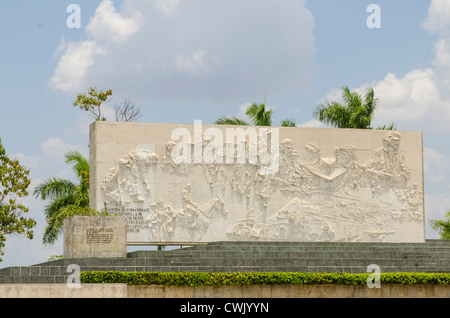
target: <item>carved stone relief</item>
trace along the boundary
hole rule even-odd
[[[157,152],[144,148],[129,153],[126,157],[119,160],[103,179],[101,187],[101,199],[107,207],[124,214],[130,208],[138,208],[141,225],[130,241],[177,243],[219,240],[299,241],[398,241],[401,228],[413,224],[419,225],[423,223],[423,192],[419,184],[410,182],[411,174],[404,153],[400,150],[401,134],[396,132],[386,132],[380,148],[373,151],[369,159],[362,162],[357,159],[357,145],[344,144],[335,146],[331,155],[324,156],[318,144],[310,143],[297,150],[291,138],[282,139],[279,144],[279,166],[276,173],[268,174],[261,173],[261,163],[240,162],[236,160],[232,163],[174,163],[170,153],[176,143],[170,140]]]

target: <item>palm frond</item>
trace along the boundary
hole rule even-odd
[[[74,192],[76,187],[76,185],[72,181],[65,179],[55,178],[51,178],[42,182],[35,187],[33,194],[36,198],[40,196],[42,200],[49,199],[53,199],[66,196]]]
[[[215,124],[220,125],[249,125],[249,123],[242,119],[235,117],[228,116],[225,116],[221,117],[215,121]]]
[[[296,121],[293,119],[288,119],[290,118],[286,119],[285,119],[280,122],[280,125],[283,127],[296,127]]]
[[[334,102],[328,102],[325,104],[321,104],[316,107],[313,114],[318,120],[332,126],[338,128],[350,128],[350,114],[348,109],[337,102],[333,101]]]
[[[378,98],[374,98],[374,91],[372,87],[368,87],[367,90],[364,100],[365,107],[367,112],[366,115],[369,115],[373,117],[373,116],[375,113],[379,99],[378,101]]]
[[[266,110],[266,106],[265,103],[263,104],[252,103],[247,109],[246,111],[246,115],[251,119],[253,125],[260,126],[271,126],[272,110]]]
[[[374,97],[374,91],[372,87],[367,88],[364,99],[356,92],[351,92],[347,85],[342,88],[342,97],[345,103],[342,105],[337,102],[328,102],[325,104],[318,105],[315,109],[313,115],[320,121],[329,124],[334,127],[341,128],[356,128],[363,129],[370,128],[371,123],[377,107],[378,99]],[[394,129],[393,123],[389,128]]]
[[[64,219],[76,214],[83,215],[90,215],[92,211],[89,207],[89,162],[78,151],[70,151],[65,156],[67,164],[70,164],[73,170],[80,180],[80,183],[76,184],[69,180],[57,178],[51,178],[38,184],[33,191],[34,195],[43,199],[50,199],[49,203],[44,208],[44,212],[47,222],[47,226],[44,232],[43,240],[44,244],[52,244],[57,240],[59,235],[62,231]]]
[[[44,215],[45,213],[46,220],[48,220],[52,218],[59,213],[63,209],[68,206],[76,204],[75,203],[75,196],[72,194],[62,197],[60,197],[52,199],[44,208]]]
[[[394,123],[389,124],[391,125],[384,125],[377,128],[377,130],[396,130],[396,125],[395,127]]]
[[[75,205],[81,207],[85,207],[89,206],[89,186],[83,183],[80,183],[77,187],[75,192],[74,195],[74,201]]]
[[[429,222],[430,226],[440,234],[441,239],[450,239],[450,209],[446,214],[446,219],[444,220],[432,220],[434,219],[429,220]]]
[[[71,151],[65,154],[66,161],[65,162],[70,165],[77,176],[79,177],[82,182],[87,183],[89,182],[89,163],[88,161],[80,152],[76,151]]]
[[[45,228],[42,241],[44,245],[51,244],[53,244],[57,240],[63,229],[63,225],[64,219],[60,217],[59,218],[55,217],[51,217],[53,218],[48,219],[46,228]]]

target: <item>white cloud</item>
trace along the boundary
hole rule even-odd
[[[56,90],[72,93],[85,89],[92,85],[88,79],[87,74],[96,61],[96,57],[106,55],[111,48],[98,42],[112,42],[117,45],[125,41],[139,30],[143,22],[143,16],[137,11],[133,11],[131,18],[124,18],[117,12],[111,0],[103,0],[96,9],[95,15],[91,18],[89,23],[86,28],[86,32],[89,39],[83,41],[66,43],[68,42],[63,38],[55,51],[56,56],[64,52],[60,59],[57,67],[49,82],[49,86]]]
[[[447,74],[439,74],[442,69],[441,63],[437,68],[419,69],[414,69],[402,77],[398,77],[393,73],[389,73],[381,80],[368,84],[364,84],[355,89],[359,94],[364,95],[364,90],[369,86],[373,87],[375,93],[375,97],[379,99],[378,109],[371,126],[375,127],[395,123],[398,129],[410,129],[436,131],[450,131],[450,125],[447,124],[450,120],[450,99],[446,98],[446,94],[441,92],[441,86],[443,82],[448,81]],[[342,103],[342,98],[336,94],[338,90],[334,89],[321,101],[328,100],[336,100]]]
[[[81,73],[73,72],[62,72],[60,67],[55,71],[54,88],[69,91],[72,86],[87,88],[92,85],[111,88],[116,93],[131,96],[136,99],[147,98],[185,98],[209,99],[225,102],[230,99],[260,95],[269,89],[274,93],[297,89],[307,89],[314,68],[313,57],[315,50],[313,31],[314,27],[313,15],[305,8],[305,0],[243,2],[238,0],[196,1],[159,0],[139,1],[124,0],[119,9],[115,9],[110,0],[103,0],[86,29],[86,41],[93,41],[93,47],[101,49],[84,56],[85,63]],[[64,56],[60,59],[61,63],[68,57]]]
[[[86,32],[96,40],[112,41],[118,43],[122,43],[139,30],[143,22],[143,16],[138,11],[134,11],[133,16],[126,18],[122,17],[116,10],[112,1],[110,0],[103,0],[99,5],[96,10],[94,17],[90,19],[90,21],[86,28]]]
[[[433,64],[438,67],[450,67],[450,51],[449,53],[450,46],[449,39],[443,38],[441,38],[436,42],[434,47],[435,49],[436,55],[434,61],[433,59]]]
[[[237,117],[241,119],[248,120],[248,116],[246,115],[246,111],[249,106],[251,106],[252,103],[248,103],[250,102],[242,104],[239,108],[239,111],[237,115]]]
[[[402,77],[398,77],[393,73],[389,73],[381,80],[368,84],[364,84],[359,87],[350,89],[356,91],[363,96],[368,85],[374,88],[375,97],[379,99],[378,109],[375,114],[372,126],[376,127],[395,123],[398,129],[411,129],[437,131],[446,131],[450,130],[448,123],[450,119],[450,100],[444,98],[439,89],[440,78],[437,74],[436,69],[427,68],[429,69],[415,69],[409,72]],[[343,102],[340,94],[342,90],[332,89],[320,102],[336,100],[334,101]]]
[[[21,165],[27,169],[33,169],[37,167],[39,163],[40,159],[39,157],[31,155],[26,155],[22,153],[19,153],[11,155],[11,159],[12,158],[19,161],[20,165]]]
[[[173,12],[178,6],[180,2],[180,0],[156,0],[154,1],[156,10],[164,14],[169,14]]]
[[[450,167],[448,163],[450,162],[450,158],[429,147],[425,146],[423,150],[424,162],[424,172],[425,178],[429,180],[431,184],[432,183],[441,183],[450,181]]]
[[[450,38],[442,38],[437,40],[434,46],[435,52],[435,58],[432,63],[435,66],[433,79],[438,91],[441,98],[446,100],[450,100],[450,89],[449,91],[450,83]]]
[[[423,27],[427,30],[433,33],[435,32],[444,33],[449,31],[450,23],[450,2],[447,0],[432,0],[431,4],[428,10],[428,15],[426,19],[423,24]]]
[[[60,43],[55,50],[54,55],[55,59],[58,58],[59,60],[64,53],[67,48],[68,44],[65,38],[61,38]]]
[[[450,120],[450,94],[445,83],[449,83],[450,77],[448,72],[444,72],[445,65],[441,64],[436,64],[435,68],[421,69],[416,69],[409,72],[404,76],[400,78],[391,73],[387,74],[383,80],[372,83],[376,97],[380,98],[379,111],[377,114],[375,122],[379,125],[388,124],[392,122],[396,123],[398,128],[409,129],[414,129],[434,131],[450,131],[450,126],[448,123]],[[439,63],[444,60],[442,56],[436,58],[435,63]]]
[[[434,59],[430,63],[432,67],[424,69],[413,69],[401,78],[393,73],[387,73],[383,79],[368,84],[364,84],[357,88],[360,93],[365,87],[370,86],[374,87],[375,96],[380,99],[379,108],[373,122],[373,127],[395,123],[398,129],[409,129],[446,132],[450,131],[450,84],[450,34],[449,30],[450,24],[450,0],[433,0],[429,8],[427,18],[423,25],[425,29],[441,36],[434,42]],[[325,97],[333,100],[336,96],[335,88]]]
[[[447,121],[450,114],[449,110],[450,105],[449,101],[440,99],[438,88],[435,82],[435,74],[433,69],[417,69],[411,71],[401,78],[396,77],[395,74],[390,73],[382,80],[378,82],[373,86],[375,94],[380,100],[380,110],[376,117],[379,124],[384,123],[388,124],[393,121],[400,124],[405,123],[414,123],[417,129],[425,128],[438,129],[448,129]]]
[[[72,145],[65,142],[60,138],[49,138],[41,144],[41,151],[47,156],[53,159],[60,160],[64,159],[65,154],[70,151],[78,151],[83,153],[83,147],[76,145]]]
[[[72,93],[82,89],[85,85],[84,84],[85,79],[89,67],[93,65],[95,56],[105,54],[105,51],[93,41],[84,41],[80,42],[70,42],[67,46],[65,53],[61,58],[55,71],[49,82],[50,87],[54,89]],[[59,46],[56,50],[62,50]]]
[[[187,57],[181,55],[177,56],[176,61],[176,67],[179,72],[185,72],[195,74],[200,72],[207,71],[208,68],[205,61],[205,57],[206,51],[202,50],[198,50]]]
[[[312,128],[323,128],[330,127],[316,119],[311,119],[313,120],[310,120],[301,124],[298,124],[297,127]]]

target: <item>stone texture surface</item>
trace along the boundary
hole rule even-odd
[[[126,298],[128,295],[127,284],[81,284],[79,288],[70,288],[65,284],[8,284],[4,285],[0,284],[0,298]]]
[[[0,298],[224,298],[228,299],[239,298],[353,298],[450,298],[450,286],[437,286],[433,285],[421,286],[391,285],[383,285],[379,288],[369,288],[365,286],[319,285],[275,285],[261,286],[257,285],[247,286],[234,286],[212,287],[208,286],[198,287],[169,287],[157,285],[136,285],[128,286],[124,284],[81,284],[81,288],[69,288],[63,284],[37,284],[31,285],[21,284],[0,285]]]
[[[126,257],[127,251],[127,247],[126,218],[118,216],[74,216],[64,220],[64,230],[63,249],[65,258],[83,258],[87,257],[104,258],[115,258]]]
[[[190,124],[162,124],[95,122],[90,129],[91,203],[93,208],[101,209],[106,205],[109,211],[127,216],[127,239],[129,244],[186,244],[196,242],[229,241],[325,241],[424,242],[423,168],[422,133],[417,131],[401,131],[276,127],[265,128]]]

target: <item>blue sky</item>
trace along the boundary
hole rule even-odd
[[[77,149],[88,156],[88,127],[93,118],[71,106],[77,92],[87,92],[90,86],[113,90],[113,99],[107,106],[112,106],[126,97],[130,97],[143,112],[142,122],[164,122],[193,123],[197,118],[208,124],[223,115],[242,115],[244,107],[250,102],[262,102],[267,94],[267,104],[274,110],[276,123],[287,117],[294,118],[299,126],[322,126],[312,118],[314,107],[325,99],[339,99],[339,90],[344,84],[357,91],[372,86],[381,103],[373,126],[394,122],[399,130],[419,130],[424,132],[425,218],[443,218],[450,205],[450,89],[450,2],[443,0],[421,1],[389,0],[292,0],[280,1],[268,0],[212,1],[190,0],[126,0],[42,1],[18,0],[2,3],[0,13],[0,90],[1,94],[0,137],[8,153],[31,169],[32,187],[51,176],[75,178],[63,160],[64,152]],[[52,255],[62,255],[62,239],[50,247],[41,244],[45,221],[42,210],[46,203],[31,196],[23,200],[30,208],[29,216],[35,218],[38,223],[34,240],[8,236],[2,266],[27,265],[45,261]],[[71,3],[80,6],[81,28],[68,28],[66,21],[70,14],[66,10]],[[368,28],[366,21],[370,14],[366,10],[371,3],[379,5],[381,28]],[[426,238],[438,238],[437,234],[426,225]]]

